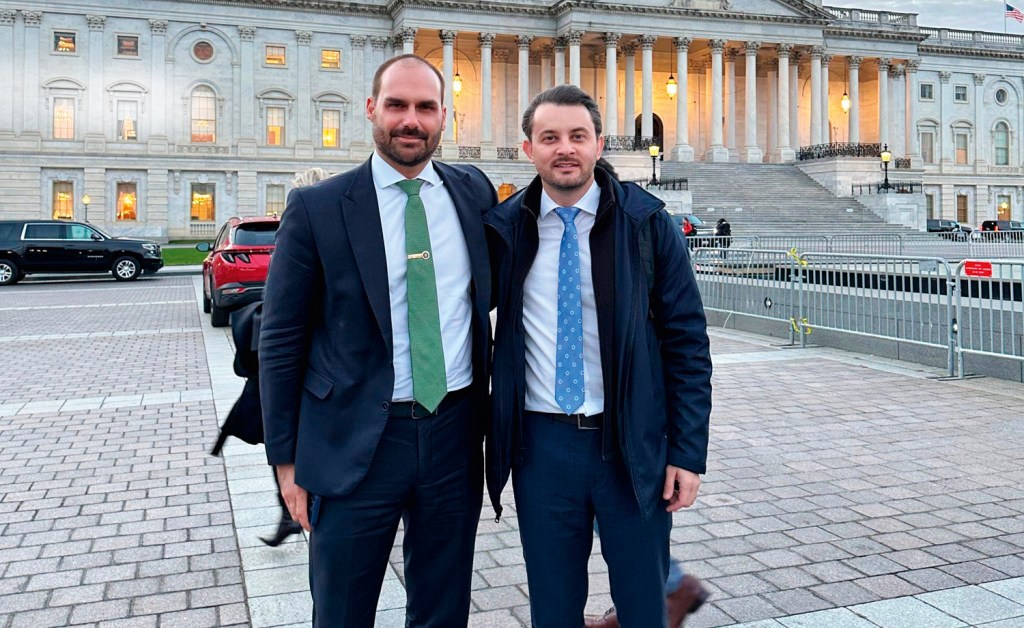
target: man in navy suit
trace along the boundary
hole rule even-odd
[[[482,500],[482,440],[487,416],[490,276],[481,214],[497,203],[493,187],[478,169],[450,166],[430,161],[444,128],[443,77],[424,59],[405,54],[384,63],[376,72],[365,115],[372,121],[375,150],[370,159],[353,170],[291,193],[279,232],[267,284],[259,348],[261,389],[268,460],[276,469],[285,501],[294,518],[310,531],[310,575],[314,625],[335,628],[373,626],[378,596],[400,519],[403,523],[408,626],[449,628],[467,625],[475,534]]]

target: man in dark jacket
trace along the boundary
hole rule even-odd
[[[623,626],[666,626],[663,588],[668,567],[671,512],[693,504],[705,466],[711,402],[711,366],[705,318],[685,246],[661,201],[632,184],[620,185],[594,165],[603,148],[600,114],[593,99],[574,86],[558,86],[538,95],[523,116],[524,150],[540,174],[531,185],[486,214],[497,310],[492,388],[495,413],[488,445],[488,488],[495,503],[511,472],[530,589],[532,623],[537,628],[580,626],[587,597],[587,563],[592,547],[594,518],[600,524],[602,552],[608,565],[613,599]]]

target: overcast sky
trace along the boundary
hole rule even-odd
[[[1006,2],[999,0],[825,0],[824,5],[860,8],[918,14],[918,24],[923,26],[942,27],[1003,32],[1004,28],[1004,7]],[[1007,33],[1024,34],[1024,25],[1010,18],[1006,18]],[[1013,6],[1024,11],[1024,0],[1006,0]]]

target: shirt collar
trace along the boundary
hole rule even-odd
[[[600,202],[600,189],[595,179],[587,191],[573,206],[592,215],[596,215]],[[546,190],[542,190],[540,204],[540,218],[543,219],[551,212],[560,206],[547,194]]]
[[[381,157],[376,150],[372,153],[371,160],[371,170],[374,182],[378,189],[384,189],[406,179],[407,178],[396,170]],[[428,161],[422,171],[418,174],[416,178],[422,180],[432,187],[441,185],[441,181],[436,171],[433,166],[432,161]]]

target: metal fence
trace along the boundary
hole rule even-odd
[[[1024,258],[1024,238],[1016,237],[1018,232],[974,232],[970,234],[951,233],[914,233],[910,234],[892,233],[870,234],[732,236],[733,246],[767,250],[790,250],[794,247],[803,252],[845,253],[929,257],[939,257],[949,260],[957,260],[969,258]],[[723,238],[699,237],[691,246],[720,247],[724,242]]]
[[[936,348],[946,352],[948,374],[963,376],[965,353],[1024,360],[1024,260],[965,260],[955,266],[941,257],[907,256],[816,251],[799,253],[794,249],[786,251],[751,248],[697,248],[692,254],[692,264],[706,309],[764,319],[788,321],[790,343],[805,346],[813,330],[821,329]]]

